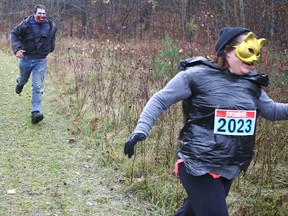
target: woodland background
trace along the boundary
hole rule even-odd
[[[31,14],[31,9],[37,3],[42,2],[46,6],[50,16],[57,24],[59,28],[59,36],[74,37],[85,39],[98,38],[106,38],[123,41],[128,39],[141,40],[151,40],[160,39],[168,35],[174,39],[181,40],[193,41],[200,36],[208,45],[214,41],[220,28],[227,26],[244,26],[251,29],[263,37],[274,43],[283,47],[287,46],[288,30],[286,24],[288,4],[286,0],[218,0],[150,0],[56,0],[52,1],[0,0],[1,20],[1,34],[7,34],[7,29],[10,29],[24,17]]]
[[[179,60],[193,56],[201,55],[206,56],[214,53],[214,45],[219,31],[222,27],[233,26],[242,26],[250,29],[260,37],[266,38],[267,42],[262,52],[258,70],[268,73],[271,81],[269,87],[265,88],[270,97],[279,102],[288,102],[288,34],[287,21],[288,1],[283,0],[123,0],[28,0],[0,0],[0,49],[12,54],[9,45],[9,31],[25,17],[33,13],[33,6],[37,3],[42,3],[47,7],[48,15],[54,20],[58,27],[56,51],[50,55],[48,79],[56,83],[59,94],[59,103],[71,121],[71,133],[76,139],[85,136],[88,141],[85,145],[86,149],[102,152],[103,160],[97,162],[114,167],[119,184],[125,184],[127,189],[141,198],[149,200],[158,206],[159,215],[171,215],[182,203],[185,193],[178,180],[172,172],[176,157],[178,131],[182,125],[182,117],[181,104],[175,104],[158,119],[151,132],[149,139],[137,146],[137,155],[132,161],[123,156],[123,147],[125,140],[133,130],[139,116],[147,100],[177,73]],[[238,177],[235,181],[227,201],[231,215],[288,215],[288,168],[287,121],[269,122],[261,118],[258,122],[257,145],[255,151],[255,157],[247,173]]]

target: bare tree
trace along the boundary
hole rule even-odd
[[[207,40],[215,38],[220,28],[227,26],[241,26],[253,29],[264,37],[271,38],[275,43],[284,45],[288,43],[288,29],[285,25],[287,17],[288,4],[287,0],[224,0],[216,1],[204,0],[200,1],[196,0],[41,0],[40,2],[45,5],[48,11],[48,15],[54,20],[59,28],[58,35],[83,38],[106,37],[124,40],[130,38],[144,39],[145,36],[151,39],[160,39],[167,35],[183,40],[194,40],[199,31],[208,36]],[[10,30],[25,17],[33,13],[33,6],[40,0],[0,0],[0,34],[8,37]]]
[[[245,17],[244,8],[244,4],[243,0],[239,0],[240,14],[240,25],[244,27],[245,25]]]

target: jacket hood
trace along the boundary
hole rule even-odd
[[[269,82],[269,78],[267,74],[260,72],[250,72],[248,73],[244,75],[243,74],[243,78],[254,82],[262,86],[268,86]]]
[[[33,17],[33,15],[31,15],[26,17],[22,20],[25,22],[28,24],[30,23],[28,22],[30,18],[31,20]],[[50,17],[46,17],[47,20],[52,24],[53,24],[54,27],[54,23]]]
[[[209,61],[205,58],[201,56],[197,56],[199,57],[194,57],[183,60],[180,60],[179,65],[179,70],[185,70],[189,67],[193,67],[192,66],[203,64],[201,65],[206,65],[212,68],[219,69],[216,64],[213,63]]]
[[[216,64],[211,62],[207,59],[203,57],[199,56],[200,57],[195,57],[186,59],[184,60],[180,60],[179,65],[179,70],[185,70],[190,67],[202,64],[214,69],[219,69],[217,65]],[[269,78],[267,74],[260,72],[250,72],[248,73],[240,76],[244,79],[249,80],[258,84],[261,86],[268,86],[269,82]],[[231,73],[227,70],[226,71],[227,73]]]

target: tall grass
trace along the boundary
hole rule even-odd
[[[92,138],[86,147],[102,152],[103,160],[99,162],[104,165],[113,166],[122,176],[119,182],[126,184],[128,190],[142,198],[151,200],[159,206],[159,215],[170,215],[180,206],[185,194],[179,180],[172,172],[176,157],[177,142],[178,132],[182,125],[182,114],[180,104],[175,104],[158,119],[147,140],[137,145],[135,158],[129,160],[123,156],[123,147],[125,140],[133,130],[141,112],[148,99],[157,91],[161,89],[172,77],[174,73],[168,73],[164,76],[157,74],[157,67],[167,60],[164,54],[168,52],[163,45],[163,41],[154,41],[147,43],[132,41],[128,43],[119,43],[108,41],[91,41],[63,39],[58,42],[58,49],[50,58],[50,79],[54,79],[59,85],[59,99],[67,109],[67,114],[72,116],[74,120],[71,124],[71,134],[85,133]],[[287,131],[288,121],[272,123],[260,118],[258,126],[257,145],[255,153],[255,158],[245,176],[240,176],[235,182],[228,200],[230,212],[234,215],[283,215],[287,209],[288,198],[287,181]],[[287,102],[287,59],[284,63],[286,71],[273,70],[273,74],[280,74],[282,86],[276,82],[270,84],[275,86],[266,90],[272,98],[281,99]],[[179,57],[187,58],[189,50],[180,55],[172,42],[165,38],[164,44],[169,43],[173,49],[169,56],[176,61]],[[268,68],[267,62],[262,62],[261,68]],[[281,60],[273,59],[274,64]],[[197,52],[202,49],[199,45]],[[172,63],[177,66],[177,61]],[[274,75],[276,81],[279,79]],[[186,47],[191,47],[188,43]]]

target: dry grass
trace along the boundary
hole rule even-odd
[[[0,95],[1,101],[0,118],[1,122],[0,129],[0,140],[1,144],[0,159],[0,182],[1,186],[0,209],[0,215],[37,215],[41,216],[48,215],[94,215],[100,216],[121,215],[157,215],[157,211],[150,203],[139,200],[131,194],[125,191],[126,187],[123,183],[122,176],[105,157],[105,150],[110,143],[110,137],[104,138],[107,134],[107,130],[100,131],[97,127],[97,133],[90,130],[85,131],[84,123],[77,133],[73,131],[77,125],[72,122],[74,111],[69,111],[66,103],[70,99],[63,96],[59,90],[66,87],[60,82],[56,84],[51,79],[55,74],[50,67],[46,79],[46,84],[43,104],[44,120],[36,125],[31,125],[30,100],[31,96],[30,81],[19,97],[15,92],[15,78],[18,72],[18,66],[17,59],[13,56],[0,52]],[[65,71],[63,66],[59,72],[63,75]],[[54,63],[50,61],[50,65]]]
[[[127,192],[134,194],[139,198],[151,201],[157,205],[157,215],[171,215],[181,204],[185,194],[177,178],[172,172],[176,154],[178,132],[182,124],[181,104],[174,105],[158,119],[148,140],[137,146],[137,153],[135,159],[129,160],[123,156],[123,147],[125,140],[135,127],[138,118],[146,102],[154,93],[162,88],[171,77],[171,74],[158,80],[154,79],[155,66],[154,61],[158,54],[157,50],[161,49],[161,42],[155,41],[149,44],[133,42],[129,43],[117,43],[109,41],[89,41],[66,39],[60,39],[55,53],[50,56],[50,64],[48,76],[57,95],[58,109],[65,112],[71,120],[70,135],[83,137],[82,148],[88,151],[90,155],[99,154],[97,163],[113,168],[118,182],[124,183]],[[260,119],[258,126],[257,144],[255,158],[246,175],[236,179],[228,199],[229,210],[231,215],[284,215],[287,210],[288,196],[287,187],[287,137],[287,121],[272,123]],[[280,83],[271,83],[273,88],[266,89],[271,97],[283,101],[287,100],[287,77],[283,71],[274,70],[274,73],[279,73],[282,80]],[[182,55],[188,58],[188,51]],[[278,60],[273,58],[274,65]],[[91,195],[97,191],[91,190]]]

